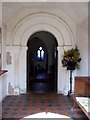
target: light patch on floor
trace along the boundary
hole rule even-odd
[[[64,115],[63,115],[55,113],[47,112],[49,113],[43,112],[40,113],[38,113],[31,115],[27,116],[21,119],[21,120],[25,120],[27,118],[70,118],[70,120],[74,120],[69,117]]]

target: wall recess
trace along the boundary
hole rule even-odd
[[[7,52],[7,65],[8,65],[13,63],[10,61],[12,61],[12,57],[10,53],[11,52]]]

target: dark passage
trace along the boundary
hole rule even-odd
[[[29,39],[27,44],[28,48],[27,53],[27,92],[34,91],[32,92],[43,93],[53,91],[55,92],[57,89],[57,42],[54,36],[51,34],[47,32],[41,31],[42,32],[38,32],[32,35]]]
[[[52,91],[56,90],[55,89],[55,78],[50,77],[50,76],[45,73],[38,73],[35,77],[31,77],[30,80],[30,87],[31,85],[30,90],[33,90],[35,92],[42,93]]]

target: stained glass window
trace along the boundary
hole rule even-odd
[[[37,60],[39,60],[43,61],[45,57],[45,53],[42,47],[39,47],[38,51],[37,49]]]

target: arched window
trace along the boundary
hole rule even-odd
[[[45,58],[45,53],[42,47],[39,47],[39,50],[38,48],[36,56],[37,60],[43,61]]]

